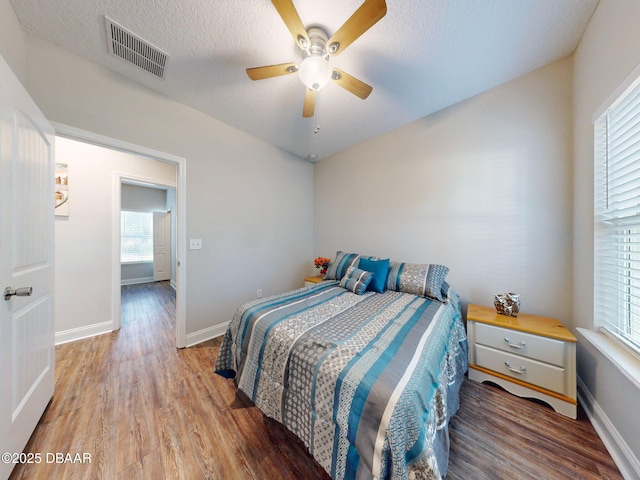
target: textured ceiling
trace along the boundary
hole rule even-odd
[[[322,158],[434,112],[541,67],[573,53],[599,0],[387,0],[387,15],[337,57],[331,59],[331,64],[374,87],[370,97],[364,101],[332,83],[319,92],[317,108],[320,130],[315,134],[316,118],[302,119],[304,87],[295,74],[253,82],[244,73],[247,67],[293,62],[299,63],[302,55],[270,0],[10,0],[25,30],[235,127],[304,158],[312,154]],[[104,15],[171,55],[162,80],[108,53]],[[361,4],[362,0],[293,0],[304,25],[321,25],[331,36]]]

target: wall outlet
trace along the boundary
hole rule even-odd
[[[263,294],[263,293],[262,289],[257,289],[256,293],[256,297],[259,298],[261,298]]]
[[[190,239],[189,242],[189,246],[190,250],[197,250],[202,249],[202,239]]]

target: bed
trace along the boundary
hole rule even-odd
[[[333,479],[443,478],[447,470],[449,446],[448,423],[459,407],[459,390],[468,366],[466,335],[461,318],[458,294],[444,281],[448,268],[438,265],[400,263],[338,252],[322,283],[253,301],[238,308],[225,334],[215,366],[216,372],[235,381],[236,385],[268,416],[282,423],[303,441],[311,454]],[[370,262],[386,262],[386,269],[372,266]]]

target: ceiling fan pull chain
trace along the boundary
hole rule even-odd
[[[318,134],[320,129],[319,112],[319,98],[320,96],[318,91],[316,94],[315,115],[316,126],[314,130],[314,133]]]

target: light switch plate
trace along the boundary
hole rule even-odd
[[[202,249],[202,239],[190,239],[189,244],[190,251],[191,250],[197,250]]]

